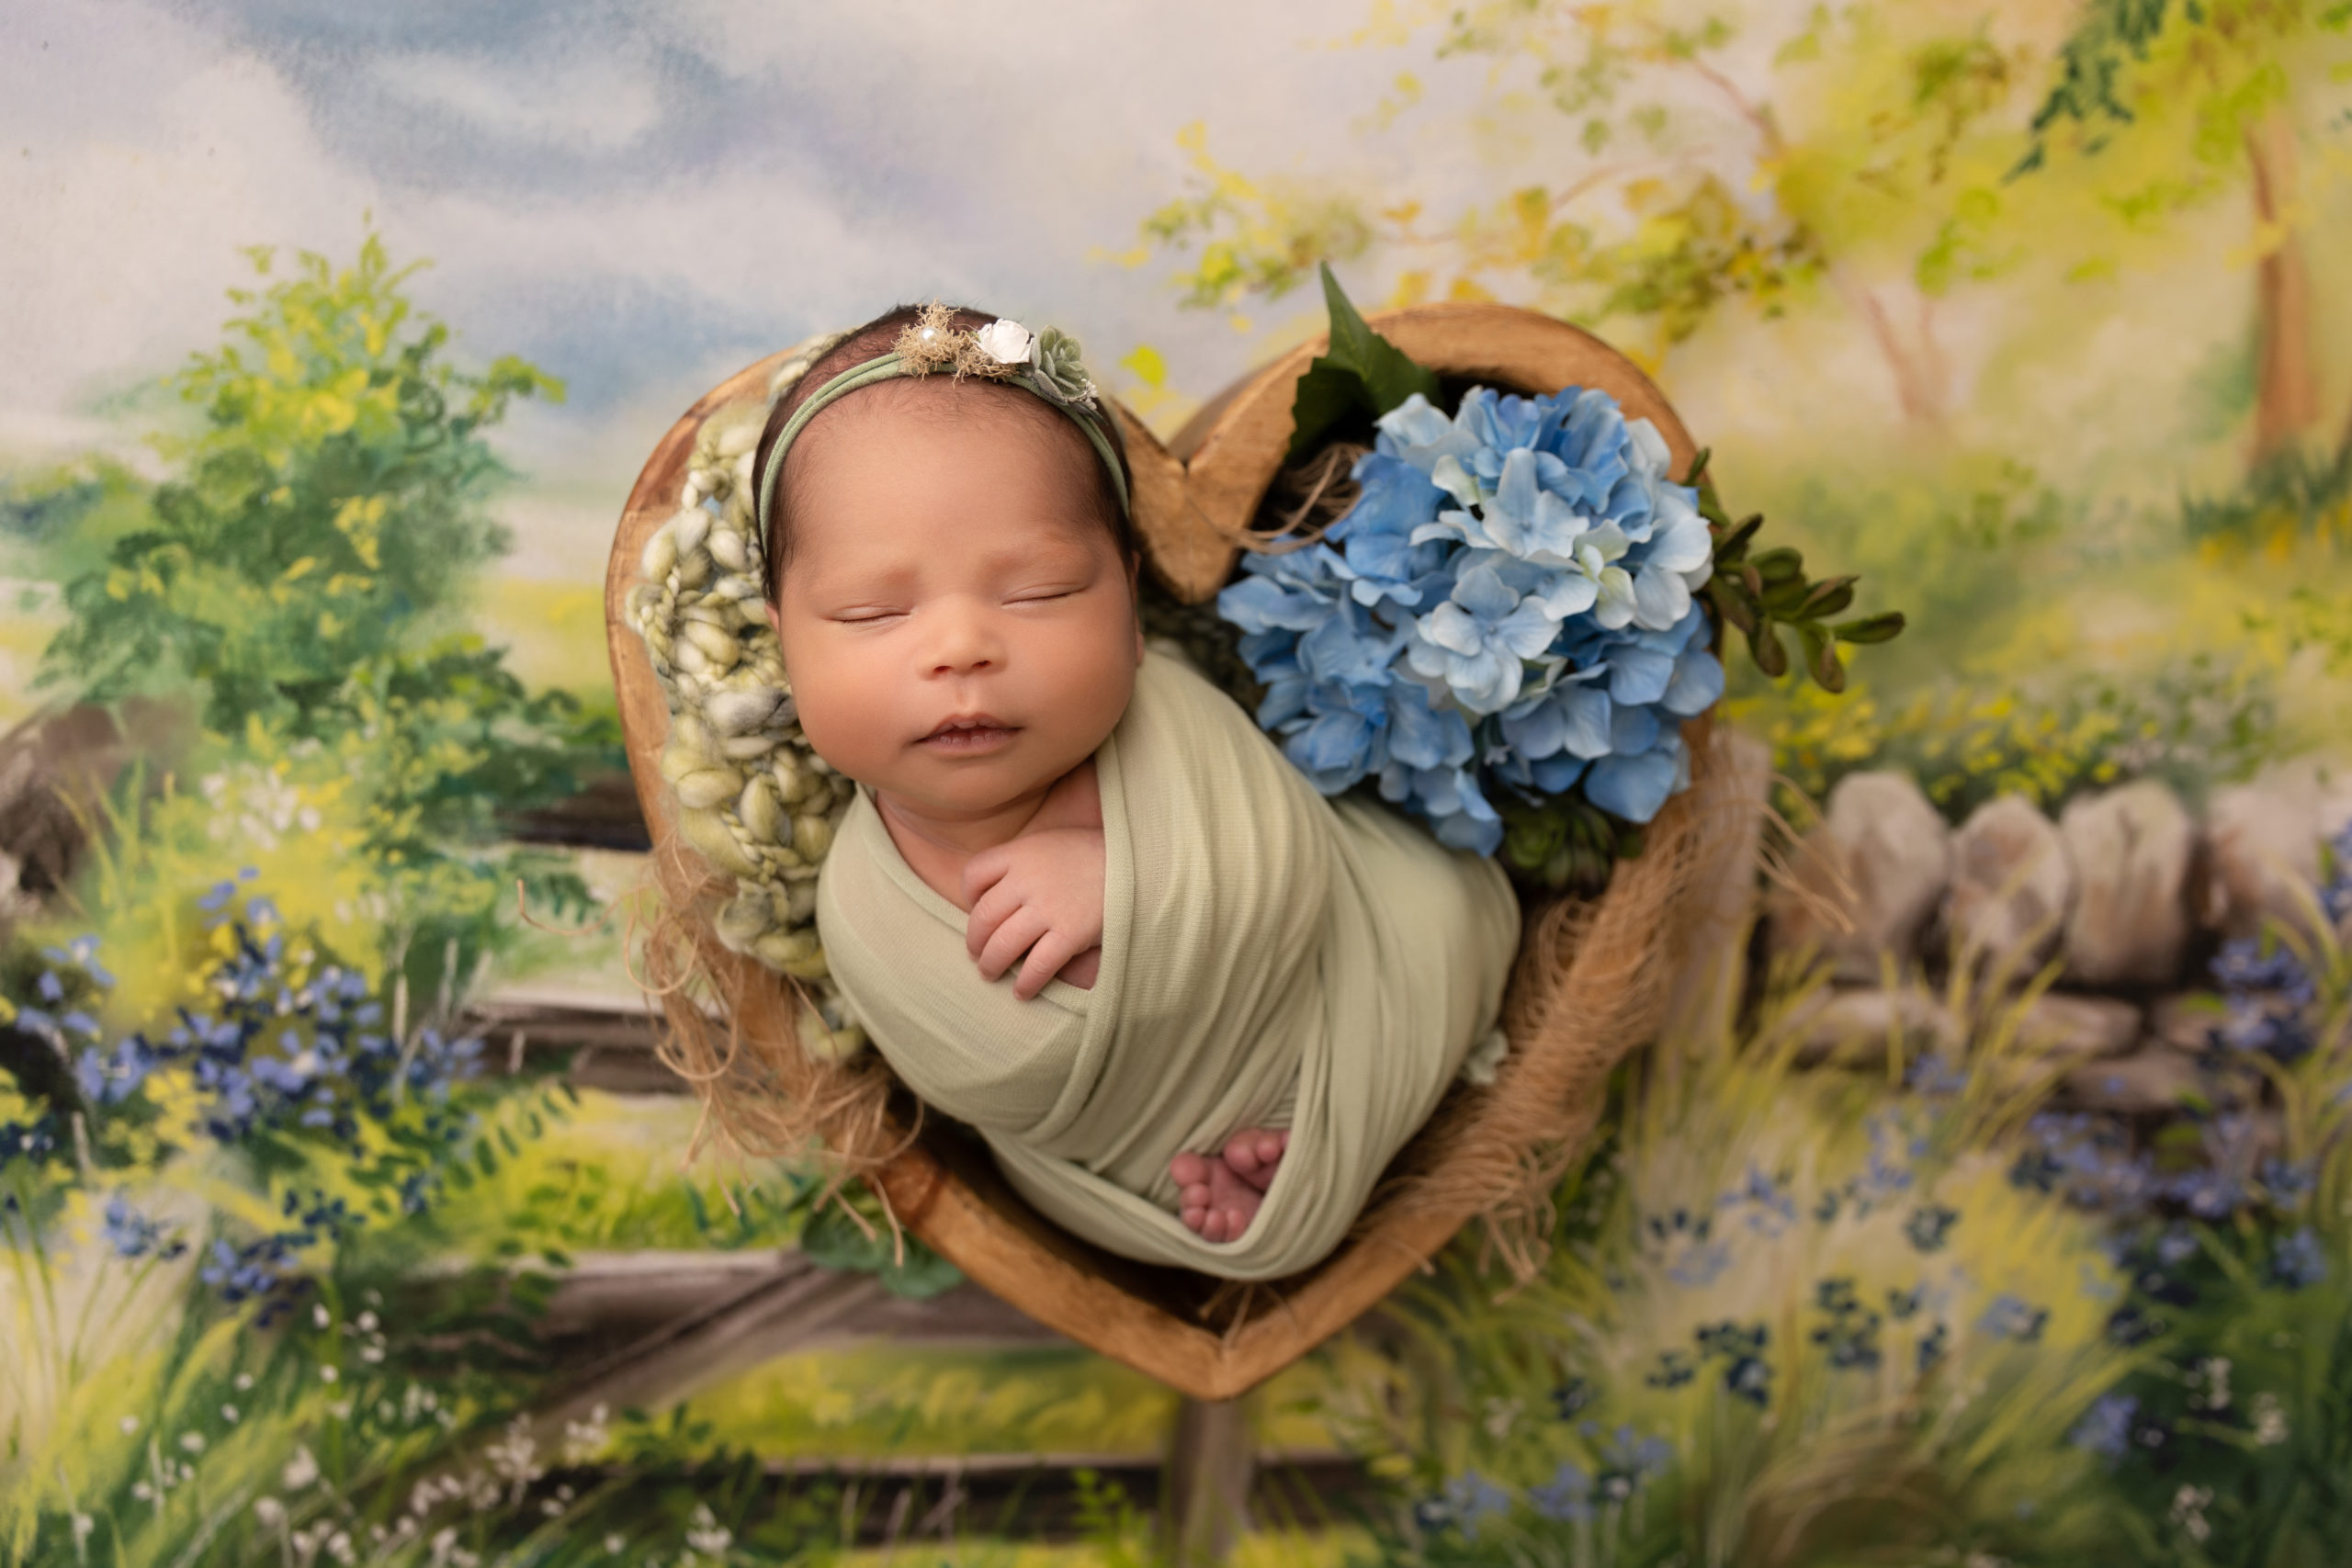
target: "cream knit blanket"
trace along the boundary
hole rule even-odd
[[[1128,707],[1096,755],[1106,847],[1104,926],[1098,981],[1087,990],[1054,979],[1031,1001],[1013,997],[1012,973],[984,982],[965,950],[966,916],[906,865],[865,788],[851,807],[821,873],[816,916],[834,981],[896,1074],[930,1106],[980,1131],[1013,1188],[1056,1224],[1119,1255],[1235,1279],[1274,1279],[1313,1265],[1340,1243],[1388,1161],[1429,1116],[1476,1043],[1490,1044],[1520,929],[1517,897],[1494,861],[1441,846],[1422,829],[1374,804],[1323,797],[1236,703],[1184,662],[1150,648]],[[1210,1244],[1182,1225],[1167,1165],[1180,1149],[1211,1153],[1250,1125],[1288,1126],[1290,1145],[1256,1220],[1238,1240]]]

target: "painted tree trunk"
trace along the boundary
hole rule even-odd
[[[2256,272],[2256,405],[2251,459],[2257,465],[2292,447],[2314,423],[2317,416],[2315,377],[2310,351],[2310,279],[2296,224],[2296,152],[2293,126],[2283,111],[2275,109],[2246,128],[2245,138],[2251,166],[2256,245],[2260,254]]]
[[[1875,288],[1834,264],[1829,272],[1834,288],[1860,318],[1889,371],[1900,412],[1906,423],[1930,426],[1941,422],[1949,411],[1950,367],[1933,333],[1931,300],[1920,297],[1914,331],[1905,335]]]

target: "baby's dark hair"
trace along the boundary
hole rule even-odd
[[[1117,489],[1088,437],[1066,415],[1026,389],[968,377],[956,385],[957,394],[993,399],[1000,409],[1026,423],[1041,440],[1059,443],[1081,462],[1091,478],[1088,510],[1111,534],[1124,565],[1134,565],[1138,556],[1137,538],[1130,518],[1120,505]],[[855,329],[813,364],[769,412],[755,450],[753,476],[763,475],[778,436],[801,404],[840,373],[892,351],[901,333],[925,308],[902,304]],[[788,469],[808,439],[804,434],[786,456],[786,472],[776,475],[764,544],[768,567],[766,588],[771,602],[777,598],[790,549],[792,499]],[[1133,494],[1133,482],[1116,424],[1106,408],[1092,415],[1074,409],[1075,417],[1097,420],[1121,462],[1120,480]],[[959,306],[952,310],[952,325],[967,332],[984,328],[998,317]],[[861,400],[906,394],[913,379],[883,380],[851,395]],[[942,372],[922,379],[941,379]]]

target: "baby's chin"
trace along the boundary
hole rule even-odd
[[[1010,758],[991,767],[976,759],[957,764],[938,763],[887,769],[861,781],[895,804],[934,817],[986,816],[1046,788],[1069,771],[1068,767],[1013,766]]]

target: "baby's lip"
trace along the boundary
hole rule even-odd
[[[1016,728],[985,711],[953,715],[943,720],[931,731],[919,739],[930,739],[954,729],[990,728],[1009,729]]]

